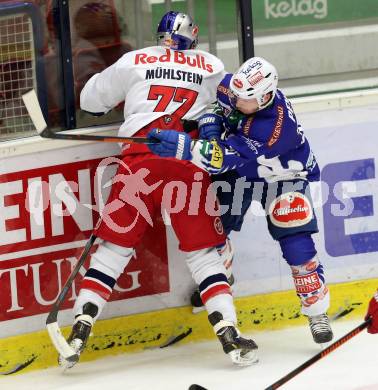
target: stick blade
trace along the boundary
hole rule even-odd
[[[10,375],[18,372],[29,366],[31,364],[36,360],[37,356],[33,355],[32,355],[30,359],[29,359],[24,362],[16,364],[14,367],[6,371],[0,372],[0,375]]]
[[[74,362],[78,361],[79,357],[78,355],[73,349],[67,342],[63,336],[60,329],[58,324],[57,322],[46,325],[50,338],[59,354],[68,361],[74,361]]]
[[[39,103],[37,95],[34,89],[33,89],[21,96],[25,105],[29,115],[39,135],[48,127],[42,113]]]

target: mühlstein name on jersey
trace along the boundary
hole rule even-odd
[[[153,56],[146,53],[139,53],[135,55],[135,65],[142,64],[149,64],[159,62],[163,63],[172,62],[183,65],[187,65],[191,67],[196,67],[208,71],[209,73],[213,73],[213,68],[211,64],[206,63],[206,60],[204,56],[200,54],[189,56],[184,53],[180,51],[172,51],[169,49],[165,49],[166,54],[159,56]]]
[[[203,76],[193,72],[184,71],[175,69],[168,69],[160,67],[154,69],[147,69],[145,78],[146,80],[151,79],[166,79],[181,80],[185,82],[190,82],[195,83],[201,85],[203,80]]]

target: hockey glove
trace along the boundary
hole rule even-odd
[[[149,149],[154,153],[162,157],[174,157],[180,160],[191,160],[192,157],[190,149],[191,147],[191,138],[188,134],[174,130],[162,130],[155,128],[150,131],[147,136],[150,139],[156,139],[160,141],[160,143],[148,144]]]
[[[371,317],[371,322],[367,329],[368,333],[369,333],[373,334],[378,333],[378,289],[377,291],[370,301],[367,313],[365,317],[365,321],[366,320],[370,317]]]
[[[198,123],[198,128],[200,133],[200,139],[213,140],[211,139],[219,140],[223,131],[223,121],[221,116],[216,114],[212,114],[208,113],[210,114],[205,114],[200,117]]]

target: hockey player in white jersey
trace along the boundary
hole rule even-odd
[[[132,177],[143,170],[149,173],[142,183],[153,190],[144,192],[137,188],[131,189],[121,180],[115,180],[100,223],[93,233],[103,241],[91,258],[90,266],[83,279],[74,308],[75,320],[68,342],[79,354],[83,351],[92,327],[110,296],[115,283],[132,258],[135,247],[142,238],[148,223],[134,206],[125,204],[114,212],[107,206],[120,199],[122,191],[136,191],[150,216],[161,211],[163,200],[161,187],[170,182],[179,180],[191,189],[196,176],[203,175],[198,214],[193,216],[188,212],[189,202],[184,201],[185,207],[181,211],[170,215],[171,222],[179,241],[179,248],[186,253],[186,261],[196,283],[200,286],[201,296],[209,315],[209,320],[225,351],[236,365],[249,365],[255,362],[257,345],[251,340],[241,337],[236,327],[237,320],[230,287],[216,247],[226,242],[219,216],[208,214],[205,209],[207,190],[211,185],[208,174],[191,163],[174,159],[164,159],[151,153],[146,144],[124,145],[122,152],[122,160],[115,178]],[[168,12],[162,19],[158,28],[156,46],[128,52],[114,64],[90,79],[81,92],[81,109],[96,114],[106,113],[121,102],[125,101],[124,115],[126,119],[119,129],[119,136],[144,136],[154,128],[183,130],[183,120],[197,118],[205,113],[207,105],[216,100],[216,87],[225,75],[223,62],[211,54],[195,49],[197,44],[198,28],[189,16],[182,13]],[[132,229],[120,233],[114,226],[130,226],[134,223]],[[70,364],[60,356],[60,363],[68,368]],[[163,185],[155,186],[159,180]]]
[[[198,27],[191,22],[192,26],[177,22],[179,13],[172,13],[164,16],[165,26],[160,23],[157,35],[158,46],[149,47],[129,52],[124,55],[114,64],[102,72],[95,75],[88,81],[81,93],[80,99],[81,107],[84,111],[101,114],[106,113],[119,103],[125,100],[124,114],[125,120],[119,131],[119,136],[141,135],[147,132],[140,130],[152,122],[166,116],[164,123],[172,128],[172,120],[193,119],[197,118],[204,113],[208,104],[216,100],[215,92],[217,86],[225,73],[223,63],[216,57],[206,52],[197,49],[193,50],[197,44]],[[179,27],[179,31],[171,29]],[[166,30],[176,31],[174,34]]]

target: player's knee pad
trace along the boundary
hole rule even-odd
[[[297,294],[301,301],[302,309],[302,313],[308,316],[313,316],[325,313],[329,307],[329,303],[330,299],[329,295],[329,291],[325,283],[325,280],[323,267],[317,257],[316,257],[302,264],[291,265],[292,274]]]
[[[132,248],[122,247],[118,245],[112,243],[105,241],[99,245],[95,253],[91,256],[90,268],[95,269],[106,274],[116,280],[122,273],[134,254],[134,250]]]
[[[81,283],[79,298],[81,294],[88,296],[95,294],[101,297],[105,302],[109,299],[116,281],[132,258],[134,251],[132,248],[127,248],[105,241],[99,245],[96,251],[91,258],[90,266],[85,275]],[[98,310],[101,311],[101,306]]]
[[[329,306],[329,292],[325,282],[324,271],[322,265],[316,256],[316,251],[314,243],[310,233],[289,236],[279,240],[283,256],[287,262],[291,267],[294,282],[297,294],[301,301],[303,314],[310,316],[321,314],[326,312]]]
[[[225,267],[221,257],[218,253],[217,248],[209,248],[187,253],[187,263],[194,280],[198,285],[202,300],[204,304],[210,299],[220,294],[231,294],[230,286],[227,279]]]
[[[292,235],[282,238],[279,241],[284,259],[285,259],[290,266],[294,266],[303,264],[315,257],[316,253],[315,245],[310,233],[300,234]]]

